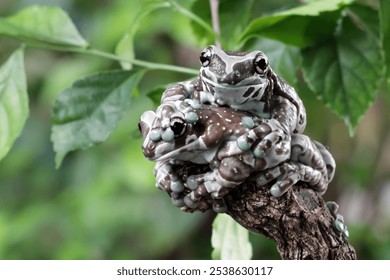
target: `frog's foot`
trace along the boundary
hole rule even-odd
[[[209,196],[213,199],[213,210],[218,213],[223,213],[227,211],[227,207],[222,197],[227,194],[231,188],[230,189],[230,185],[225,188],[221,182],[216,180],[217,171],[212,172],[208,172],[204,174],[194,175],[189,176],[187,180],[187,188],[194,190],[187,195],[184,199],[185,204],[190,208],[194,209],[199,207],[199,202],[202,197]]]
[[[277,146],[281,147],[276,149],[278,150],[275,155],[282,155],[289,154],[290,150],[289,146],[290,143],[285,144],[281,145],[277,145],[280,143],[283,136],[279,131],[274,131],[267,135],[258,143],[254,145],[253,151],[253,155],[257,158],[264,158],[266,153],[273,147]],[[277,159],[272,159],[275,160]]]
[[[184,197],[184,202],[186,206],[194,210],[198,209],[200,205],[200,201],[202,197],[207,195],[208,193],[208,192],[205,187],[204,184],[202,184],[198,186],[197,189],[191,192]]]
[[[198,114],[196,113],[196,109],[200,108],[200,104],[192,100],[187,99],[183,100],[174,101],[164,103],[158,108],[156,112],[156,116],[151,126],[151,130],[149,134],[149,140],[156,142],[162,140],[168,142],[173,141],[175,136],[177,136],[184,131],[183,130],[185,123],[195,123],[199,118]]]
[[[263,138],[267,135],[272,132],[272,130],[270,126],[266,124],[260,124],[260,125],[250,130],[244,134],[237,138],[237,144],[239,148],[243,151],[248,151],[257,140]]]
[[[289,140],[290,137],[285,133],[281,127],[280,123],[276,120],[272,120],[264,119],[261,124],[255,127],[239,137],[238,136],[237,143],[238,147],[243,151],[246,151],[252,148],[254,156],[258,158],[263,157],[271,149],[277,145],[280,141],[285,140]],[[279,145],[278,149],[282,148],[286,150],[281,153],[289,153],[290,149],[289,145],[290,143],[288,141],[287,145]]]
[[[172,204],[177,207],[182,207],[186,205],[184,201],[184,198],[181,192],[173,192],[170,194],[171,198]]]
[[[184,185],[181,180],[175,172],[172,167],[172,164],[168,162],[170,161],[165,161],[163,162],[157,162],[155,167],[154,170],[154,174],[156,178],[156,187],[161,190],[169,193],[173,192],[178,193],[182,192],[184,189]]]
[[[343,216],[337,213],[339,206],[333,201],[329,201],[325,204],[328,209],[333,217],[334,217],[334,221],[333,223],[336,229],[339,231],[347,238],[349,237],[349,233],[346,225],[345,225]]]
[[[279,197],[283,195],[288,189],[294,185],[299,181],[303,181],[309,184],[314,190],[318,192],[322,192],[326,190],[327,184],[326,178],[324,178],[321,172],[310,167],[302,164],[291,162],[286,162],[282,164],[273,168],[267,170],[258,174],[255,179],[256,183],[260,185],[264,185],[276,179],[276,183],[272,186],[270,190],[271,194],[275,197]]]

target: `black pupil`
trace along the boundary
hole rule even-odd
[[[267,62],[264,58],[260,58],[262,59],[258,60],[256,64],[258,68],[259,67],[261,70],[265,70],[266,69],[268,65],[267,66]]]
[[[184,123],[178,121],[174,121],[172,125],[171,124],[171,128],[175,136],[179,136],[184,131],[184,127],[185,127]]]
[[[202,52],[200,56],[200,62],[203,64],[209,60],[209,58],[206,53],[207,52]]]

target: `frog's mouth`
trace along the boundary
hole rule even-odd
[[[223,84],[216,82],[204,77],[201,78],[204,90],[210,92],[214,96],[215,102],[221,105],[239,105],[244,103],[248,101],[260,101],[268,85],[268,80],[266,79],[260,83],[258,83],[251,85],[242,85],[238,84],[234,85],[227,84]]]
[[[162,155],[154,160],[162,161],[174,158],[181,160],[189,160],[194,163],[202,164],[209,163],[215,155],[218,149],[218,146],[212,147],[207,147],[204,143],[202,138],[197,138],[196,140],[192,141],[185,145],[181,147],[175,148],[171,151]]]

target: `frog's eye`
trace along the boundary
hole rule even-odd
[[[175,117],[176,118],[172,118],[170,123],[170,127],[173,132],[175,137],[177,137],[183,135],[185,131],[187,123],[181,118]]]
[[[200,55],[200,62],[203,67],[207,67],[210,63],[211,61],[212,53],[210,49],[205,49]]]
[[[265,56],[259,55],[255,58],[254,63],[255,69],[258,74],[262,75],[266,73],[269,67],[269,63],[267,58]]]

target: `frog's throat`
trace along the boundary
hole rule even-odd
[[[204,150],[208,148],[205,144],[202,138],[198,138],[198,139],[183,146],[179,148],[173,150],[158,158],[158,161],[171,159],[176,158],[178,154],[183,153],[190,151],[200,150]]]
[[[243,85],[235,84],[237,85],[221,84],[216,82],[202,76],[201,79],[206,90],[214,96],[216,100],[221,99],[226,101],[234,100],[234,103],[240,104],[250,101],[257,100],[260,101],[266,89],[268,84],[268,80],[263,80],[265,82],[251,85]]]

